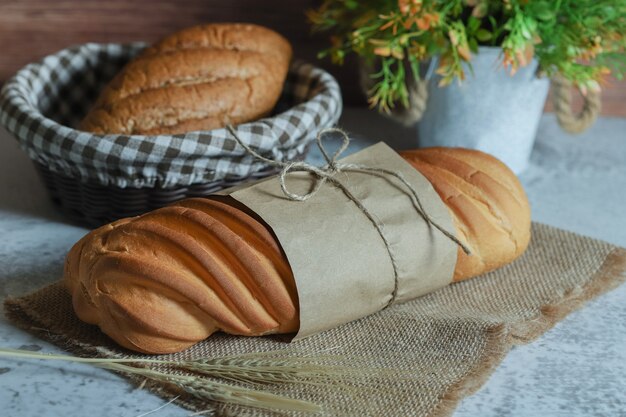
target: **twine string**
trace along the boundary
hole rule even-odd
[[[390,300],[386,306],[392,305],[397,297],[398,287],[398,266],[389,241],[383,231],[384,226],[343,183],[336,178],[337,174],[343,172],[352,172],[361,173],[383,177],[390,176],[394,177],[402,183],[409,195],[416,210],[428,225],[434,227],[463,250],[467,255],[471,255],[469,248],[458,239],[455,235],[438,224],[427,212],[424,208],[415,187],[407,181],[405,177],[400,172],[381,168],[371,167],[360,164],[338,163],[337,159],[348,148],[350,141],[349,135],[340,128],[327,128],[320,131],[316,138],[317,145],[326,161],[326,165],[319,167],[303,161],[290,161],[284,162],[264,157],[255,151],[241,140],[232,125],[228,125],[227,129],[240,146],[257,159],[275,167],[280,168],[279,181],[282,192],[289,199],[295,201],[305,201],[314,196],[327,181],[343,192],[371,222],[381,238],[391,261],[394,275],[394,289]],[[290,191],[286,183],[287,176],[294,172],[307,172],[313,175],[316,179],[311,190],[302,194]],[[324,136],[337,132],[342,138],[342,144],[330,157],[323,143]]]

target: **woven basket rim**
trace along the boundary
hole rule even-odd
[[[136,42],[124,44],[87,42],[89,43],[80,44],[68,47],[46,56],[37,62],[29,64],[22,68],[4,84],[1,95],[4,96],[4,91],[9,89],[12,84],[17,82],[18,76],[32,71],[32,66],[38,64],[46,59],[57,55],[62,52],[76,50],[80,48],[102,47],[123,45],[137,47],[143,49],[147,44],[140,42]],[[63,125],[50,118],[45,116],[37,106],[26,99],[24,101],[30,104],[26,117],[34,117],[42,119],[54,126],[69,132],[83,132],[77,129]],[[100,134],[88,132],[90,136],[104,139],[109,137],[126,136],[145,140],[161,136],[168,136],[180,138],[184,137],[188,134],[203,131],[193,131],[182,134],[164,135],[141,135],[133,134],[129,135],[109,134]],[[269,120],[284,116],[290,116],[293,112],[293,108],[282,112],[250,122],[240,124],[237,126],[248,126],[260,123],[265,123]],[[290,71],[301,66],[309,66],[325,74],[330,75],[329,73],[320,68],[301,60],[294,60],[290,66]],[[296,106],[300,105],[312,100],[316,96],[323,95],[327,93],[328,88],[323,88],[308,100],[300,103]],[[315,79],[320,78],[314,75],[310,78]],[[219,128],[212,131],[223,130],[225,128]]]
[[[13,134],[32,159],[55,172],[84,181],[95,181],[105,185],[141,187],[158,185],[163,187],[184,186],[234,176],[245,176],[264,166],[250,159],[241,146],[236,145],[225,128],[172,135],[124,135],[87,133],[61,124],[43,114],[40,101],[33,102],[33,97],[47,80],[43,79],[50,71],[50,62],[58,62],[61,58],[124,48],[142,49],[145,45],[141,43],[122,44],[100,43],[86,43],[61,50],[23,68],[4,85],[0,94],[0,123]],[[317,131],[336,123],[342,108],[340,89],[335,79],[326,71],[302,61],[294,61],[288,70],[291,75],[314,85],[306,99],[281,112],[268,117],[236,126],[237,134],[258,152],[280,159],[303,148],[314,138]],[[152,154],[126,153],[114,149],[122,141],[126,149],[137,149],[143,142],[176,144],[182,151],[156,157]],[[103,166],[102,161],[107,159],[113,149],[117,152],[117,166]],[[72,154],[73,148],[86,147],[91,143],[98,143],[91,153],[84,152]],[[193,168],[170,175],[170,167],[188,164]],[[189,151],[194,143],[206,145],[197,153]],[[219,159],[216,167],[203,169],[203,161],[214,162]],[[232,164],[218,163],[230,159]]]

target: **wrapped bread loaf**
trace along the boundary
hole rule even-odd
[[[147,49],[125,67],[101,93],[100,97],[79,126],[81,130],[103,134],[172,134],[219,128],[229,124],[238,124],[267,116],[276,103],[281,93],[291,57],[291,48],[287,40],[280,35],[266,28],[251,24],[210,24],[187,29],[169,36]]]
[[[530,240],[530,207],[521,183],[505,164],[490,155],[478,151],[459,148],[434,148],[399,152],[403,157],[430,181],[441,198],[448,207],[454,223],[457,237],[471,249],[472,256],[468,256],[459,248],[457,262],[454,274],[454,281],[470,278],[495,269],[510,262],[519,256],[526,248]]]
[[[273,234],[261,220],[241,207],[215,199],[189,199],[139,217],[121,220],[91,232],[74,246],[67,257],[64,280],[72,296],[75,312],[84,321],[95,324],[120,344],[132,350],[149,353],[162,353],[179,351],[204,339],[218,330],[237,335],[258,335],[295,332],[299,324],[297,291],[289,264]],[[530,210],[525,194],[515,175],[501,162],[481,152],[458,149],[433,148],[407,152],[402,155],[428,179],[449,209],[455,225],[456,236],[471,249],[472,256],[459,252],[454,274],[455,281],[472,277],[511,262],[524,251],[530,241]]]

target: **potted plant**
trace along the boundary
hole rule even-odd
[[[321,52],[320,57],[329,55],[335,63],[342,64],[346,55],[353,53],[360,57],[369,104],[384,113],[395,115],[407,122],[421,121],[418,125],[420,146],[460,146],[479,149],[496,155],[518,173],[526,167],[548,90],[548,78],[555,80],[556,111],[562,126],[572,132],[581,131],[593,121],[599,110],[599,93],[604,77],[611,73],[619,79],[625,66],[626,0],[325,0],[318,9],[310,11],[308,16],[315,30],[332,31],[330,48]],[[585,106],[579,118],[573,117],[569,104],[569,87],[572,83],[585,97]]]

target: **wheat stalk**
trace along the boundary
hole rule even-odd
[[[20,358],[59,360],[77,363],[88,363],[101,368],[144,377],[151,380],[174,385],[197,399],[267,409],[288,411],[317,412],[321,411],[321,407],[314,403],[232,384],[239,383],[261,385],[291,383],[330,386],[334,389],[351,390],[364,389],[362,382],[376,379],[387,382],[395,380],[414,378],[415,376],[401,370],[386,368],[374,368],[366,363],[366,357],[343,356],[330,354],[328,350],[317,352],[281,351],[258,352],[215,358],[199,358],[192,360],[180,361],[151,358],[86,358],[71,356],[39,353],[30,351],[0,348],[0,356],[8,356]],[[376,387],[379,392],[387,384]],[[214,379],[220,379],[231,383],[218,382]]]
[[[300,400],[262,390],[245,387],[240,384],[265,386],[285,383],[330,386],[334,390],[354,391],[368,389],[364,382],[381,381],[375,386],[378,393],[392,387],[392,381],[415,379],[416,375],[410,372],[386,367],[373,367],[367,357],[334,355],[327,352],[331,349],[314,353],[294,350],[282,351],[256,352],[216,358],[199,358],[191,360],[172,360],[152,358],[86,358],[63,355],[47,354],[22,350],[0,348],[0,356],[35,359],[58,360],[80,363],[88,363],[104,369],[140,376],[150,380],[173,385],[199,400],[209,401],[274,410],[309,412],[321,412],[321,406],[312,402]]]
[[[155,365],[173,365],[189,371],[196,361],[186,361],[182,362],[154,359],[122,359],[88,358],[40,353],[23,350],[7,349],[0,348],[0,356],[6,356],[20,358],[67,361],[77,363],[88,363],[101,368],[134,375],[142,376],[149,379],[174,385],[198,399],[252,407],[266,409],[289,411],[314,412],[322,411],[320,406],[312,402],[294,399],[260,390],[256,390],[215,381],[193,375],[185,375],[163,372],[132,364]],[[206,368],[203,373],[212,376],[220,376],[211,374],[210,369]]]

